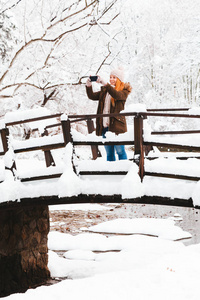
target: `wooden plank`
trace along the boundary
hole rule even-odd
[[[200,179],[200,177],[191,176],[187,175],[170,174],[151,172],[146,172],[145,170],[144,175],[146,176],[150,176],[162,178],[166,178],[177,179],[184,180],[199,181]]]
[[[18,179],[22,182],[26,182],[35,181],[42,180],[51,179],[58,178],[63,174],[61,173],[56,173],[58,174],[43,175],[30,177],[24,178],[20,178]]]
[[[31,151],[41,150],[46,151],[55,149],[64,148],[65,146],[65,144],[63,143],[56,143],[58,144],[53,144],[45,145],[37,146],[22,148],[14,149],[14,153],[30,152]]]
[[[48,125],[44,128],[44,131],[47,129],[61,126],[61,123],[54,123],[56,124]],[[29,130],[27,135],[29,135],[28,138],[24,138],[27,139],[29,138],[31,133],[38,131],[40,130],[38,128],[34,128]]]
[[[47,125],[45,128],[47,129],[56,127],[61,126],[61,123],[57,123],[55,124]]]
[[[184,114],[170,113],[166,113],[154,112],[156,113],[150,112],[143,112],[138,114],[141,114],[142,116],[149,117],[147,116],[162,117],[172,117],[187,118],[200,118],[200,115],[196,115]]]
[[[183,157],[177,156],[178,157],[174,156],[173,158],[175,158],[179,160],[186,160],[191,158],[194,159],[200,159],[200,156],[181,156]],[[145,159],[149,160],[153,160],[163,158],[167,159],[171,157],[167,156],[153,157],[147,157],[149,156],[145,157]]]
[[[132,112],[130,113],[120,113],[104,114],[94,114],[78,115],[68,115],[68,118],[71,119],[79,119],[81,118],[83,120],[89,119],[93,119],[105,117],[116,117],[120,115],[125,116],[134,116],[139,114],[137,113]]]
[[[162,108],[164,109],[160,108],[162,109],[147,109],[147,112],[153,112],[168,111],[187,111],[191,108]]]
[[[161,197],[153,196],[155,197],[144,196],[140,198],[128,199],[122,199],[122,195],[95,195],[91,194],[89,195],[83,194],[79,194],[81,195],[70,197],[63,197],[61,198],[55,195],[49,196],[43,196],[35,198],[23,198],[19,201],[9,201],[0,203],[0,209],[10,210],[16,207],[43,205],[73,204],[84,203],[128,203],[137,204],[160,205],[175,206],[182,207],[188,207],[193,208],[193,202],[191,198],[187,200],[183,199],[179,199],[177,198],[173,199],[165,197]],[[200,206],[196,206],[195,209],[200,209]]]
[[[152,142],[144,141],[144,145],[154,146],[161,147],[176,149],[182,149],[192,152],[192,151],[196,152],[200,152],[200,146],[193,146],[177,144],[166,143],[156,142],[150,141]]]
[[[125,175],[129,172],[127,171],[80,171],[78,175]]]
[[[151,132],[152,135],[166,135],[170,134],[168,135],[179,134],[195,134],[200,133],[200,130],[191,130],[187,131],[164,131],[156,132],[158,131],[154,132]]]
[[[82,118],[78,118],[72,119],[71,118],[70,123],[80,122],[83,121],[87,121],[87,118],[83,117]]]
[[[105,114],[101,114],[95,115],[97,114],[79,115],[68,115],[68,118],[71,119],[76,119],[80,118],[91,119],[100,118],[108,116],[109,117],[115,117],[120,115],[125,117],[132,116],[132,117],[139,116],[145,117],[145,118],[149,116],[156,117],[171,117],[190,118],[200,118],[200,115],[194,115],[178,113],[164,113],[157,111],[159,112],[135,112],[119,113]]]
[[[106,142],[102,141],[73,141],[73,145],[76,146],[82,146],[99,145],[103,146],[106,145],[134,145],[134,141],[104,141]]]
[[[26,123],[32,122],[39,121],[52,118],[60,117],[62,114],[60,113],[55,114],[46,116],[39,117],[28,119],[18,121],[10,122],[6,123],[6,126],[10,126],[17,125],[21,124]]]

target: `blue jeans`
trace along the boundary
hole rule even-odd
[[[121,160],[125,160],[127,159],[127,155],[125,150],[125,146],[123,145],[106,145],[104,146],[107,154],[107,161],[115,161],[116,159],[115,155],[115,151],[116,151],[118,155],[118,159]],[[102,137],[105,138],[106,138],[106,135],[105,135],[108,130],[108,127],[104,128],[103,127]]]

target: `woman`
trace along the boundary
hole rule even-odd
[[[103,79],[99,76],[98,77],[97,82],[102,84],[101,90],[97,92],[93,92],[92,87],[92,83],[89,77],[86,83],[86,88],[87,94],[89,99],[99,101],[97,112],[97,114],[103,114],[118,113],[124,109],[125,103],[128,96],[132,89],[129,83],[124,83],[124,74],[122,69],[117,69],[110,72],[110,83],[105,83]],[[96,135],[105,137],[105,132],[110,131],[118,135],[118,134],[125,133],[127,130],[126,120],[124,116],[117,116],[111,117],[97,118],[96,123]],[[124,145],[110,145],[105,147],[107,155],[107,161],[115,161],[115,151],[117,152],[119,160],[127,159],[127,154],[126,154]]]

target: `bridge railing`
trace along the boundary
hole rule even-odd
[[[102,144],[107,145],[115,144],[134,145],[134,160],[139,166],[139,174],[142,181],[144,176],[152,176],[172,178],[188,180],[193,180],[197,181],[200,180],[200,177],[196,176],[177,175],[173,174],[149,172],[145,171],[145,159],[156,159],[156,157],[151,158],[147,156],[148,153],[153,146],[170,149],[184,150],[188,152],[200,152],[200,146],[191,145],[187,145],[179,143],[171,143],[163,141],[149,141],[144,139],[144,125],[143,121],[151,117],[176,118],[196,119],[200,119],[200,115],[188,114],[189,108],[178,108],[174,109],[150,109],[145,112],[139,112],[121,113],[120,115],[127,117],[133,117],[134,121],[134,135],[132,140],[126,141],[118,142],[120,141],[112,142],[108,141],[102,143],[98,141],[96,142],[76,142],[75,145],[91,145],[95,147]],[[94,115],[82,115],[68,116],[70,120],[70,123],[82,120],[86,120],[89,125],[88,130],[89,133],[93,132],[94,128],[93,119],[100,118],[107,116],[112,117],[118,116],[120,114],[110,114]],[[162,135],[199,134],[200,130],[177,130],[175,131],[157,131],[151,132],[151,136]],[[99,156],[97,148],[93,152],[93,159],[95,159]],[[188,159],[185,155],[178,159]],[[198,155],[196,158],[200,158]]]
[[[28,144],[27,141],[30,137],[32,133],[39,130],[37,126],[33,129],[25,133],[24,137],[24,141],[25,145],[20,144],[16,147],[14,147],[13,152],[16,154],[20,153],[40,150],[44,152],[45,159],[47,167],[51,166],[55,166],[55,162],[51,153],[51,150],[55,149],[64,148],[65,147],[64,138],[53,140],[50,136],[48,141],[44,136],[48,136],[48,129],[54,127],[62,126],[62,122],[58,123],[58,122],[51,125],[47,125],[44,129],[43,135],[42,133],[40,138],[35,138],[36,142],[32,144]],[[26,123],[30,123],[56,118],[60,118],[62,114],[56,114],[52,115],[48,115],[40,117],[24,119],[24,120],[9,122],[5,123],[5,128],[1,128],[0,131],[1,139],[2,143],[3,151],[0,152],[0,156],[5,155],[9,149],[10,145],[9,141],[10,131],[10,127],[17,125],[21,125]],[[49,176],[38,176],[33,178],[23,178],[22,181],[36,180],[41,179],[49,178]],[[15,174],[16,165],[15,160],[10,168],[6,167],[6,169],[9,169]],[[62,174],[54,174],[53,178],[54,177],[58,177]]]
[[[145,159],[152,159],[147,155],[149,151],[153,146],[162,147],[166,147],[169,149],[183,149],[187,151],[193,151],[200,152],[200,146],[185,145],[178,143],[171,143],[163,141],[160,142],[151,140],[152,141],[145,140],[144,135],[144,120],[150,117],[177,118],[200,118],[200,115],[192,115],[188,113],[187,114],[188,108],[184,108],[180,109],[166,109],[148,110],[145,112],[126,112],[118,114],[106,114],[98,115],[94,114],[82,115],[68,115],[67,117],[61,114],[57,114],[6,123],[6,126],[0,130],[3,149],[0,153],[0,155],[4,155],[9,149],[9,145],[8,141],[9,135],[9,127],[11,126],[55,118],[60,119],[57,123],[46,126],[42,135],[43,137],[48,135],[48,129],[58,126],[60,126],[62,132],[60,141],[49,136],[49,140],[43,138],[44,142],[28,146],[14,148],[14,153],[26,152],[40,150],[44,151],[45,158],[47,167],[54,165],[56,165],[50,150],[64,148],[70,141],[74,146],[81,145],[87,145],[91,146],[93,158],[94,160],[101,155],[98,146],[103,145],[121,144],[134,146],[134,155],[133,159],[139,166],[139,174],[142,180],[144,176],[155,176],[193,180],[200,180],[200,178],[196,177],[179,175],[148,172],[145,169]],[[133,118],[134,126],[134,132],[132,137],[128,140],[124,141],[120,141],[119,138],[115,141],[96,140],[74,141],[71,131],[73,123],[83,121],[87,122],[88,133],[92,133],[95,129],[93,120],[107,116],[111,117],[115,117],[120,115]],[[186,131],[171,131],[151,132],[152,136],[168,134],[172,135],[200,133],[200,130],[190,130]],[[62,174],[52,174],[52,176],[39,176],[32,178],[23,178],[22,181],[59,177]],[[25,136],[25,140],[29,138],[31,133],[30,132]],[[11,169],[16,168],[15,161]],[[37,127],[31,131],[36,131]]]
[[[129,117],[127,116],[135,118],[134,117],[138,114],[134,112],[130,113],[123,113],[107,114],[103,114],[95,115],[97,114],[81,115],[68,115],[69,120],[70,124],[72,124],[76,122],[85,121],[86,121],[89,135],[95,131],[95,129],[94,120],[98,118],[109,117],[117,117],[121,115],[124,116]],[[93,141],[73,141],[74,146],[79,145],[87,145],[91,146],[92,154],[93,159],[95,160],[96,158],[101,156],[101,154],[98,148],[99,145],[110,145],[117,144],[134,145],[134,135],[130,140],[122,141],[118,140],[114,141],[99,140]]]
[[[188,154],[188,156],[185,155],[181,156],[181,153],[177,159],[186,159],[191,158],[191,152],[200,152],[200,143],[197,145],[187,144],[187,142],[177,142],[172,141],[172,142],[164,140],[161,141],[153,140],[153,137],[150,141],[144,139],[142,145],[152,147],[154,146],[162,148],[166,148],[170,150],[182,151],[186,151]],[[170,110],[160,111],[162,110],[156,111],[149,111],[146,113],[142,113],[142,117],[152,117],[171,118],[200,119],[200,115],[196,115],[188,113],[174,113],[175,110],[171,110],[173,112],[165,112]],[[200,181],[200,176],[191,176],[179,174],[172,174],[161,172],[149,172],[145,171],[145,164],[142,164],[141,167],[142,168],[141,172],[143,176],[152,176],[170,178],[187,180]],[[192,134],[199,134],[200,130],[175,130],[173,131],[157,131],[151,132],[151,136],[159,136],[168,135],[177,137],[177,135]],[[142,156],[145,155],[141,153],[141,161],[145,161]],[[193,154],[193,158],[200,158],[200,156],[194,156]],[[147,159],[155,159],[156,157],[150,158],[152,157],[147,157]],[[187,111],[190,109],[181,109]]]

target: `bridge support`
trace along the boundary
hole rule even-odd
[[[49,278],[50,274],[47,266],[48,258],[47,237],[49,230],[49,213],[47,204],[42,206],[28,207],[21,207],[8,210],[1,209],[0,214],[0,289],[0,297],[6,296],[12,293],[23,292],[32,287],[42,284]]]

